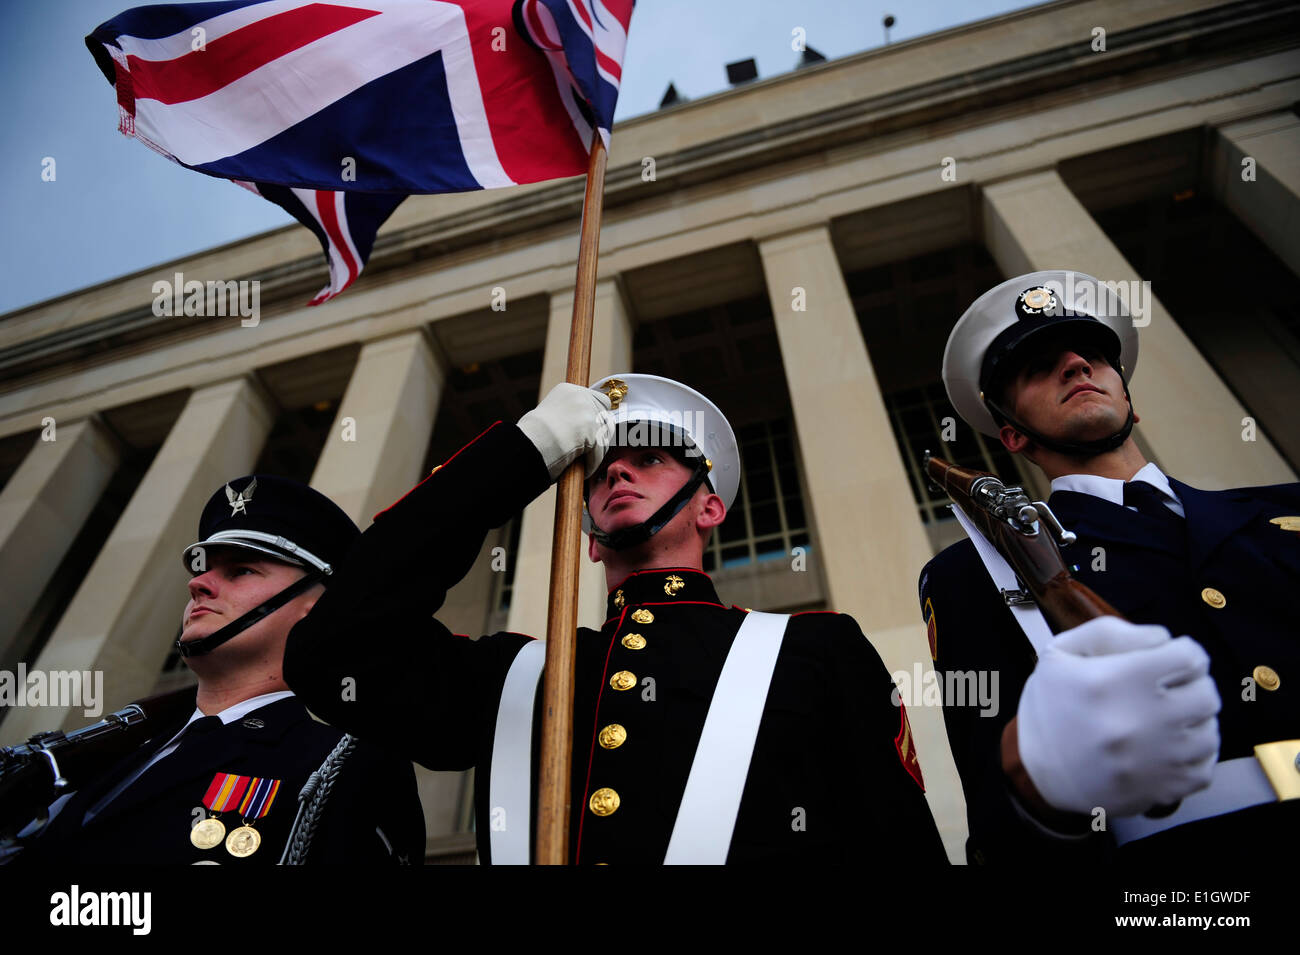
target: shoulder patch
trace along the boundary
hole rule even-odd
[[[900,714],[900,728],[895,740],[895,747],[903,766],[921,789],[925,793],[925,786],[909,720],[906,713],[905,707],[900,699],[898,706]]]
[[[932,662],[937,661],[937,626],[934,609],[931,600],[927,597],[924,603],[923,613],[925,620],[930,654]]]

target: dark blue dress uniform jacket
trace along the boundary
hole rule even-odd
[[[88,864],[190,864],[206,862],[240,866],[278,864],[298,810],[298,794],[310,774],[318,768],[343,736],[339,731],[314,720],[299,699],[287,696],[249,712],[242,718],[214,729],[190,746],[180,747],[147,771],[83,826],[85,813],[175,736],[188,716],[162,728],[134,754],[121,761],[94,784],[77,792],[54,818],[47,829],[17,856],[14,863],[53,866]],[[360,742],[346,759],[328,800],[305,862],[309,863],[423,863],[424,822],[412,765]],[[263,839],[258,851],[245,858],[234,857],[221,845],[201,851],[190,843],[190,829],[213,777],[220,772],[282,780],[268,815],[252,823]],[[228,834],[241,823],[235,812],[220,814]]]
[[[1292,484],[1208,492],[1171,480],[1170,485],[1184,506],[1186,521],[1162,522],[1094,496],[1065,490],[1053,493],[1048,502],[1064,526],[1078,535],[1078,541],[1060,551],[1071,572],[1133,622],[1165,625],[1176,636],[1188,633],[1208,651],[1222,704],[1220,760],[1253,755],[1253,745],[1300,736],[1300,534],[1269,522],[1272,517],[1300,515],[1300,485]],[[1003,602],[968,539],[945,549],[924,568],[920,578],[921,612],[931,628],[936,671],[1000,670],[1001,708],[996,718],[981,717],[977,708],[944,704],[947,730],[968,805],[968,855],[973,862],[1105,858],[1114,854],[1113,841],[1104,833],[1093,834],[1088,819],[1067,820],[1064,830],[1077,839],[1053,839],[1025,821],[1014,805],[1001,769],[999,744],[1003,727],[1015,715],[1023,686],[1035,662],[1031,646]],[[1163,862],[1239,856],[1253,843],[1240,837],[1252,831],[1295,844],[1300,828],[1300,800],[1266,805],[1178,827],[1125,845],[1118,854],[1126,862],[1149,858]],[[1280,674],[1280,686],[1271,692],[1253,684],[1252,671],[1263,664]],[[1202,598],[1205,588],[1218,590],[1227,601],[1217,610]]]
[[[517,427],[498,423],[375,520],[357,542],[316,607],[291,633],[286,654],[285,679],[324,719],[353,733],[385,735],[417,762],[439,771],[474,768],[480,858],[490,862],[488,792],[495,721],[506,673],[528,636],[503,632],[476,639],[455,635],[433,618],[450,588],[468,572],[490,528],[503,524],[551,483],[540,455]],[[827,612],[793,616],[779,656],[730,850],[729,862],[900,860],[947,863],[921,787],[901,761],[898,748],[913,745],[891,698],[892,680],[852,618]],[[706,574],[668,568],[635,574],[621,585],[622,607],[611,594],[608,620],[600,630],[579,629],[576,653],[570,856],[578,863],[662,863],[716,680],[746,611],[722,605]],[[612,814],[598,817],[588,806],[592,792],[606,787],[618,793],[620,804]],[[611,750],[598,745],[599,730],[615,722],[626,728],[626,741]],[[356,680],[356,700],[342,701],[338,688],[348,676]],[[619,691],[610,682],[622,670],[633,674],[635,685]],[[621,639],[631,632],[643,636],[646,646],[632,650]],[[682,581],[674,594],[665,591],[670,573]],[[631,614],[648,610],[653,621],[636,624]],[[534,762],[541,722],[539,705],[534,725]]]

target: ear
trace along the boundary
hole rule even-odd
[[[600,563],[601,559],[598,552],[596,539],[592,535],[588,535],[588,553],[590,561],[594,563]]]
[[[707,531],[722,524],[726,516],[726,509],[720,497],[714,493],[708,493],[702,499],[696,515],[695,522],[697,529]]]
[[[1030,439],[1013,427],[1004,423],[999,430],[998,436],[1004,447],[1013,454],[1022,454],[1030,444]]]
[[[295,602],[301,611],[296,619],[300,620],[305,618],[314,607],[319,598],[324,592],[324,588],[323,584],[317,583],[310,588],[303,594],[299,596]]]

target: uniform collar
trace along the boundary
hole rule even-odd
[[[1057,477],[1051,481],[1052,491],[1071,491],[1090,495],[1110,502],[1118,506],[1124,505],[1124,481],[1086,473],[1077,473]],[[1168,478],[1154,463],[1148,463],[1130,478],[1130,482],[1142,481],[1153,487],[1163,495],[1166,506],[1179,515],[1183,515],[1182,503],[1172,487]]]
[[[630,575],[609,592],[607,599],[607,619],[618,618],[626,608],[642,604],[660,604],[677,602],[721,604],[710,577],[699,570],[680,568],[658,568],[635,572]]]
[[[257,709],[279,700],[294,696],[293,692],[289,690],[281,690],[259,695],[239,702],[225,709],[216,715],[221,719],[223,725],[227,725]],[[190,724],[204,717],[204,713],[197,707],[185,725],[181,728],[181,732],[188,728]]]

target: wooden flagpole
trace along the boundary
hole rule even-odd
[[[574,678],[584,462],[582,457],[564,472],[558,483],[553,541],[544,672],[541,757],[536,838],[536,862],[545,865],[567,865],[570,817]],[[607,153],[599,133],[594,131],[584,199],[566,375],[566,381],[584,386],[589,385],[597,262]]]

